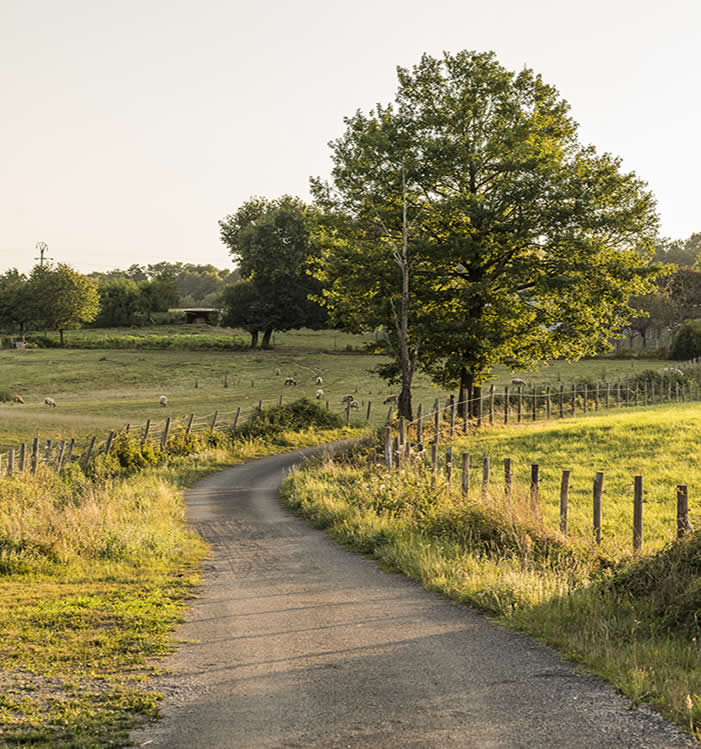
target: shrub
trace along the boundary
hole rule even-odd
[[[344,422],[340,415],[335,414],[320,406],[317,402],[302,398],[289,404],[265,409],[258,413],[254,413],[249,419],[236,433],[244,438],[267,437],[280,444],[286,444],[282,433],[286,431],[300,431],[314,427],[325,429],[341,428]]]
[[[10,402],[14,400],[12,396],[9,391],[5,390],[0,390],[0,402]]]
[[[701,320],[689,320],[681,325],[674,338],[670,348],[669,359],[680,360],[690,359],[701,355]]]

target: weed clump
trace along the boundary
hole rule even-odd
[[[306,398],[302,398],[289,404],[274,407],[262,410],[253,414],[250,418],[237,432],[243,439],[260,438],[270,439],[274,444],[285,445],[290,443],[284,432],[299,432],[314,428],[327,429],[337,429],[343,427],[343,421],[341,417],[323,408],[317,403]]]

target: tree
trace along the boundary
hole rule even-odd
[[[7,327],[16,325],[19,329],[20,333],[24,332],[25,325],[31,320],[32,308],[27,277],[15,269],[10,269],[0,276],[0,325]]]
[[[701,233],[694,233],[684,240],[678,239],[674,240],[667,238],[660,238],[656,244],[654,257],[656,261],[667,264],[672,264],[684,267],[693,267],[701,261]]]
[[[239,266],[242,279],[248,283],[244,287],[237,284],[224,297],[234,301],[234,305],[225,315],[225,320],[237,317],[255,321],[260,327],[256,329],[247,328],[252,334],[252,346],[257,345],[257,331],[263,331],[262,346],[268,347],[273,330],[282,331],[305,326],[322,327],[327,316],[317,303],[309,298],[321,293],[321,284],[308,273],[309,264],[318,251],[311,239],[309,227],[314,218],[312,211],[300,200],[287,195],[275,200],[269,201],[263,198],[251,198],[234,213],[219,222],[222,240]],[[246,313],[241,306],[245,303],[251,306]]]
[[[94,321],[94,327],[121,327],[144,323],[142,299],[140,285],[133,280],[123,277],[117,277],[110,280],[100,283],[98,289],[100,300],[100,306],[98,314]]]
[[[410,285],[406,334],[416,349],[418,365],[438,383],[471,393],[500,361],[519,368],[556,355],[575,358],[607,349],[612,332],[621,328],[634,311],[629,304],[630,295],[651,292],[657,267],[649,265],[657,228],[654,198],[634,174],[621,173],[619,159],[578,143],[577,126],[557,90],[527,68],[516,74],[501,67],[493,53],[462,52],[437,59],[425,55],[413,70],[398,68],[399,86],[394,104],[346,119],[346,133],[332,144],[332,184],[311,183],[316,200],[333,216],[324,229],[328,301],[340,318],[349,313],[354,325],[375,325],[382,316],[386,327],[396,326],[392,309],[387,313],[386,293],[398,300],[407,281],[400,266],[391,269],[392,244],[387,235],[406,238]],[[408,387],[401,358],[390,345],[389,350],[403,383],[403,391]],[[410,405],[403,401],[399,412],[410,417]]]
[[[267,320],[265,310],[260,303],[261,298],[251,278],[239,281],[225,289],[221,297],[223,312],[221,323],[226,326],[245,329],[251,336],[251,348],[257,348],[260,331],[265,328]]]
[[[85,276],[81,275],[68,265],[60,263],[54,266],[35,266],[28,281],[33,303],[33,319],[39,322],[47,328],[58,330],[62,346],[64,343],[64,330],[78,328],[82,323],[91,321],[96,317],[99,306],[99,295],[95,284]]]

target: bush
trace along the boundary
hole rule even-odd
[[[10,402],[14,400],[14,399],[9,391],[5,390],[0,390],[0,402]]]
[[[676,334],[670,347],[669,358],[676,360],[684,360],[693,358],[701,355],[701,320],[689,320],[682,324]]]
[[[314,427],[325,429],[343,428],[344,422],[340,415],[335,414],[320,406],[317,402],[303,398],[289,404],[265,409],[258,413],[254,413],[244,425],[237,431],[237,435],[246,438],[254,438],[259,437],[270,438],[279,444],[286,444],[282,433],[286,431],[300,431]]]

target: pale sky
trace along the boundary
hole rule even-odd
[[[442,51],[493,50],[507,69],[533,68],[569,102],[583,142],[623,157],[624,167],[646,180],[658,200],[662,234],[680,239],[700,230],[701,120],[701,0],[587,0],[433,0],[300,0],[296,2],[217,0],[0,0],[0,273],[14,266],[26,272],[34,263],[36,242],[47,242],[49,256],[84,272],[160,261],[206,263],[229,269],[231,261],[219,238],[218,221],[254,194],[272,198],[288,193],[308,199],[309,176],[328,176],[331,162],[328,142],[343,133],[343,117],[394,99],[397,65],[412,67],[424,52],[440,57]]]

